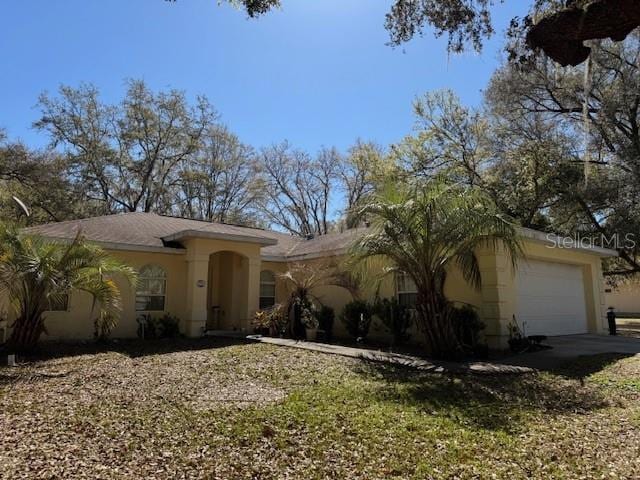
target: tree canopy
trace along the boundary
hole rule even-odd
[[[530,13],[522,19],[516,17],[512,21],[512,30],[519,30],[530,48],[543,51],[551,58],[562,65],[577,65],[585,61],[591,50],[584,42],[589,40],[608,39],[620,41],[640,25],[640,3],[634,0],[530,0]],[[476,50],[480,50],[485,40],[494,33],[491,11],[492,6],[503,3],[505,0],[393,0],[385,21],[385,28],[389,31],[391,45],[398,46],[431,29],[437,38],[446,34],[450,51],[459,52],[470,46]],[[230,3],[244,9],[250,18],[254,18],[282,5],[280,0],[226,0]]]
[[[406,177],[430,178],[444,175],[456,182],[482,188],[504,212],[517,219],[523,226],[572,236],[592,239],[597,245],[616,249],[621,257],[607,264],[607,274],[626,276],[640,274],[640,222],[638,213],[640,158],[640,35],[634,32],[623,42],[604,41],[593,47],[590,70],[586,72],[591,84],[588,90],[584,89],[585,67],[567,69],[540,57],[524,65],[506,62],[494,75],[486,92],[485,106],[475,109],[463,106],[452,91],[431,92],[415,101],[416,130],[391,150]]]

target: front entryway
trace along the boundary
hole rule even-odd
[[[210,255],[209,266],[209,285],[207,301],[207,323],[206,330],[234,330],[241,329],[240,320],[246,318],[247,304],[248,275],[248,260],[245,256],[229,251],[221,251]]]

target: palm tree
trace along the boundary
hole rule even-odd
[[[456,336],[451,316],[453,308],[444,295],[444,286],[448,268],[454,265],[459,267],[465,279],[476,288],[480,288],[481,276],[476,251],[480,247],[504,248],[514,267],[522,249],[516,225],[507,217],[501,214],[493,202],[479,190],[450,184],[436,179],[416,184],[399,183],[389,184],[372,196],[359,212],[371,221],[371,230],[354,243],[352,252],[355,263],[370,269],[372,264],[383,265],[386,272],[404,272],[412,278],[417,288],[416,322],[425,338],[427,353],[437,358],[455,358],[463,354],[461,343]]]
[[[286,309],[288,315],[293,316],[290,326],[293,337],[300,338],[304,336],[304,325],[302,321],[303,316],[309,316],[313,311],[314,306],[313,300],[319,300],[312,295],[312,290],[322,285],[325,285],[330,274],[329,267],[323,263],[309,264],[295,263],[284,273],[279,275],[286,283],[289,294],[289,299]]]
[[[98,337],[104,334],[114,325],[120,310],[120,290],[113,279],[113,275],[120,275],[131,284],[135,278],[135,270],[110,257],[106,252],[97,246],[88,244],[79,233],[72,242],[52,241],[21,233],[12,226],[0,225],[0,293],[7,296],[16,316],[11,335],[6,346],[9,351],[19,352],[31,349],[36,345],[42,333],[46,331],[44,313],[51,308],[52,303],[61,300],[73,290],[84,291],[93,297],[92,315]]]

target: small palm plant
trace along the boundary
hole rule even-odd
[[[16,318],[6,346],[9,351],[19,352],[31,349],[36,345],[42,333],[46,331],[44,315],[56,301],[60,301],[73,290],[88,292],[93,298],[92,317],[97,335],[105,335],[114,325],[120,310],[120,291],[112,276],[119,275],[131,284],[135,278],[135,270],[112,258],[102,249],[85,241],[79,232],[72,242],[53,241],[21,233],[12,226],[0,225],[0,293],[7,296]]]
[[[304,336],[304,320],[312,321],[313,314],[315,310],[314,302],[315,298],[312,291],[319,286],[326,285],[332,273],[332,269],[324,263],[309,264],[297,263],[291,265],[288,271],[279,276],[285,281],[290,294],[288,303],[286,309],[287,313],[293,317],[290,327],[294,336],[299,338]]]
[[[481,247],[503,248],[514,266],[522,249],[516,225],[507,217],[501,214],[493,202],[483,193],[475,189],[449,184],[437,178],[426,183],[402,184],[396,183],[387,185],[371,197],[359,212],[371,221],[371,230],[355,242],[352,253],[355,264],[369,268],[373,265],[382,265],[386,272],[404,272],[412,278],[417,288],[416,323],[424,336],[428,355],[440,358],[457,358],[463,354],[461,343],[457,337],[452,319],[453,308],[444,295],[444,287],[448,268],[454,265],[459,267],[465,279],[476,288],[480,288],[481,276],[476,251]]]

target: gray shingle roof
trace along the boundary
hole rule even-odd
[[[149,249],[167,252],[183,252],[179,244],[172,242],[191,236],[200,236],[256,243],[262,246],[261,254],[265,260],[284,261],[293,261],[341,253],[353,243],[357,237],[366,233],[368,229],[353,229],[344,232],[324,235],[308,240],[278,232],[261,229],[157,215],[152,213],[124,213],[113,215],[46,224],[25,229],[26,232],[52,238],[73,239],[80,228],[87,240],[101,243],[107,247],[125,249]],[[549,235],[529,229],[520,229],[524,239],[550,244]],[[601,256],[617,256],[617,252],[603,248],[574,246],[573,249]]]
[[[27,233],[35,234],[53,238],[69,239],[74,238],[79,229],[88,240],[97,242],[133,246],[157,248],[166,248],[166,240],[177,240],[182,232],[196,232],[240,239],[265,245],[276,243],[276,239],[268,232],[258,229],[172,217],[161,216],[153,213],[136,213],[119,214],[46,224],[26,229]]]
[[[320,236],[310,240],[304,240],[297,244],[296,246],[289,254],[290,260],[301,259],[307,257],[312,257],[325,254],[339,253],[350,247],[355,240],[360,236],[366,233],[367,229],[353,229],[338,233],[332,233]]]
[[[152,213],[134,212],[46,224],[25,229],[27,233],[45,236],[50,238],[73,239],[79,230],[90,241],[127,247],[134,247],[176,251],[175,244],[166,242],[176,241],[185,236],[199,235],[233,239],[261,244],[263,256],[274,260],[310,256],[333,252],[348,247],[359,231],[349,231],[342,233],[325,235],[308,240],[282,233],[261,229],[157,215]]]

